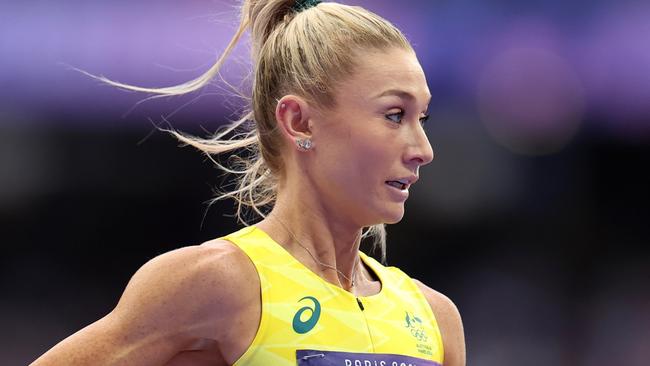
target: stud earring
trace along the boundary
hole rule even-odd
[[[282,108],[280,109],[285,109],[286,108],[286,104],[284,103],[282,103],[280,107]]]
[[[296,144],[300,150],[305,151],[306,151],[312,148],[313,144],[311,140],[312,139],[296,139]]]

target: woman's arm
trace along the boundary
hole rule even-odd
[[[116,308],[107,315],[65,339],[33,362],[32,366],[77,365],[143,365],[163,365],[180,352],[187,350],[195,350],[203,344],[216,344],[228,328],[228,322],[240,307],[239,294],[246,293],[242,288],[237,271],[240,254],[235,253],[232,245],[219,245],[186,247],[166,253],[149,261],[138,270],[128,284]],[[216,351],[215,365],[224,364],[220,352]]]
[[[414,279],[416,283],[425,296],[435,316],[443,338],[444,356],[444,366],[466,366],[466,355],[464,333],[462,321],[458,310],[454,303],[446,296],[430,288],[421,282]]]

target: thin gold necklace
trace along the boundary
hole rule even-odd
[[[324,263],[318,260],[307,247],[302,244],[288,227],[278,218],[275,215],[271,214],[267,217],[271,217],[279,222],[283,227],[293,238],[297,242],[299,246],[306,250],[307,252],[317,264],[321,265],[320,266],[335,270],[340,275],[348,281],[351,285],[351,288],[355,286],[356,268],[358,260],[354,263],[352,271],[352,279],[351,279],[334,266]]]

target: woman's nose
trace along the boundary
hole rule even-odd
[[[424,130],[422,127],[418,127],[410,139],[409,146],[407,153],[405,158],[409,164],[413,164],[413,162],[417,162],[417,165],[420,166],[425,165],[431,162],[434,158],[434,153],[432,147]]]

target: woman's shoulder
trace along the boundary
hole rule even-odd
[[[424,296],[437,318],[449,319],[455,323],[460,323],[460,315],[456,306],[450,298],[440,292],[436,291],[419,280],[412,277],[401,269],[394,266],[385,266],[375,261],[378,265],[383,267],[387,271],[399,277],[412,280],[413,282]]]
[[[164,318],[173,314],[194,314],[198,319],[184,319],[191,322],[204,322],[208,320],[213,324],[218,324],[227,319],[208,319],[235,312],[251,301],[256,300],[259,292],[259,281],[253,266],[244,253],[232,243],[224,240],[213,240],[204,244],[182,247],[159,255],[145,263],[132,277],[119,302],[116,310],[139,308],[151,316]]]
[[[431,288],[417,279],[413,279],[426,298],[435,316],[442,335],[445,353],[445,365],[465,365],[465,344],[463,324],[460,314],[457,307],[449,297]]]
[[[440,292],[436,291],[417,279],[412,279],[417,285],[424,295],[430,305],[434,311],[437,318],[442,315],[446,318],[458,318],[460,321],[460,315],[458,311],[457,307],[450,298]]]
[[[216,274],[216,278],[229,277],[239,274],[246,275],[247,269],[255,270],[245,253],[235,245],[229,241],[221,239],[214,239],[201,244],[181,247],[161,254],[149,260],[141,267],[139,271],[150,271],[163,276],[172,276],[182,278],[195,278],[206,277],[214,279]]]
[[[139,276],[151,281],[153,285],[160,285],[172,291],[177,291],[183,289],[190,291],[201,292],[205,294],[222,294],[233,289],[242,290],[242,286],[250,283],[252,278],[257,278],[255,269],[245,253],[232,243],[222,239],[215,239],[198,245],[186,246],[164,253],[153,258],[143,265],[133,277],[132,282]]]

